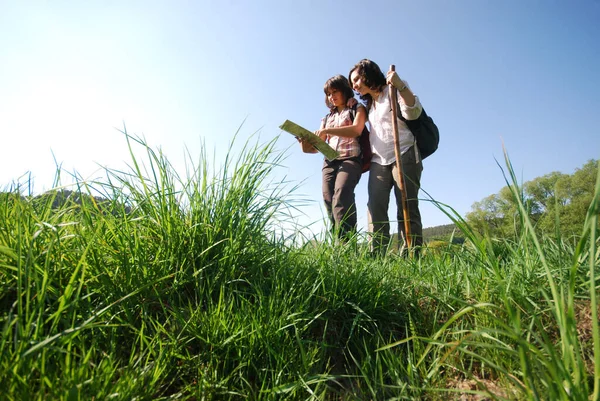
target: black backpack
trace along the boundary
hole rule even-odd
[[[439,142],[439,132],[438,128],[431,117],[427,115],[424,109],[422,111],[419,117],[415,120],[406,120],[400,111],[400,105],[398,105],[398,115],[401,120],[405,122],[408,127],[415,137],[421,158],[424,159],[432,154],[437,150]]]
[[[362,173],[369,171],[371,162],[372,154],[371,146],[369,137],[370,133],[366,125],[366,120],[365,125],[362,132],[358,138],[359,143],[361,152]],[[357,112],[357,108],[359,104],[358,103],[351,107],[351,111],[352,120],[354,121]]]

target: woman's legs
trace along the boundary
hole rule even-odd
[[[414,148],[411,148],[402,155],[402,171],[403,171],[409,218],[410,222],[411,242],[411,247],[417,247],[421,246],[423,242],[422,231],[422,225],[418,199],[418,194],[420,187],[420,181],[423,168],[421,162],[417,163]],[[394,186],[397,209],[398,231],[405,241],[406,235],[404,224],[404,218],[401,194],[397,181]],[[396,165],[394,162],[393,174],[395,182],[397,180]]]
[[[369,231],[372,235],[371,249],[375,252],[382,253],[386,251],[389,244],[389,232],[390,228],[388,214],[389,199],[392,186],[394,185],[392,174],[392,166],[383,166],[372,161],[370,168],[368,186],[368,209]]]
[[[398,176],[396,162],[386,167],[372,162],[369,174],[368,192],[369,196],[368,216],[369,220],[369,232],[373,233],[372,251],[384,252],[389,244],[389,232],[390,228],[388,212],[390,192],[393,186],[397,208],[398,231],[402,238],[406,237],[401,193],[397,181]],[[410,223],[412,246],[421,246],[423,242],[421,217],[418,202],[418,192],[420,188],[420,180],[423,167],[421,162],[417,163],[414,150],[413,147],[402,155],[402,168],[404,177]]]

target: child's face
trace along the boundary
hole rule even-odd
[[[343,95],[339,90],[335,89],[331,89],[327,92],[327,96],[329,103],[336,107],[343,106],[345,102],[343,96]]]

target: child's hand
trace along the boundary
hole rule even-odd
[[[327,132],[326,134],[327,129],[322,129],[315,131],[315,135],[319,136],[321,139],[325,141],[327,138]]]

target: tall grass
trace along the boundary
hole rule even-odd
[[[247,144],[236,158],[231,152],[222,168],[211,168],[204,153],[197,162],[189,154],[185,177],[179,175],[164,155],[125,133],[132,157],[128,171],[108,171],[105,181],[78,182],[72,193],[58,189],[38,197],[24,196],[18,187],[0,194],[0,392],[8,400],[37,399],[206,399],[294,400],[315,399],[456,399],[467,394],[496,399],[598,399],[600,345],[597,314],[598,224],[600,182],[579,242],[574,245],[559,238],[537,238],[521,202],[522,231],[516,240],[499,240],[477,234],[447,206],[439,206],[452,217],[468,239],[466,245],[428,252],[419,260],[396,257],[373,258],[358,237],[342,245],[329,240],[298,245],[282,228],[295,205],[293,189],[269,176],[282,161],[273,143]],[[518,186],[507,158],[514,195],[519,198]]]
[[[506,181],[518,206],[520,231],[516,240],[500,240],[477,234],[449,206],[439,205],[463,232],[480,262],[473,261],[469,264],[482,274],[473,281],[466,281],[470,292],[478,296],[456,298],[463,305],[432,338],[414,339],[427,343],[429,354],[445,348],[444,356],[432,365],[432,370],[437,372],[450,366],[468,378],[474,378],[481,388],[487,391],[488,378],[505,381],[504,385],[510,392],[501,392],[511,398],[534,400],[597,400],[600,394],[598,361],[600,357],[598,321],[598,284],[597,273],[599,262],[597,227],[600,210],[600,174],[597,181],[594,198],[589,207],[585,224],[578,242],[575,246],[560,238],[538,237],[530,219],[511,162],[505,152],[507,170]],[[465,366],[458,363],[455,358],[470,362]],[[472,292],[474,286],[484,287]],[[444,337],[442,342],[432,341]],[[393,347],[402,341],[383,348]]]

